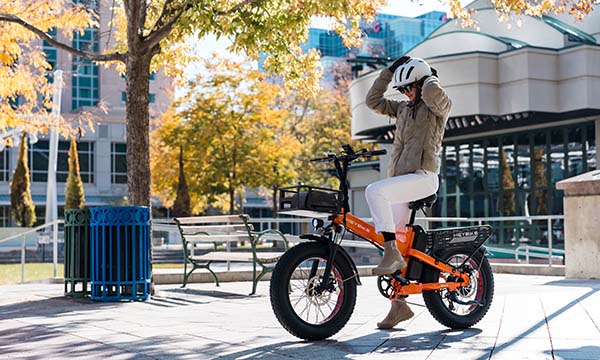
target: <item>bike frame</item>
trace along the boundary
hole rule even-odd
[[[409,266],[413,258],[427,265],[455,277],[456,281],[447,282],[421,283],[417,281],[411,281],[407,284],[397,280],[392,276],[393,293],[391,299],[395,299],[399,296],[413,294],[418,294],[424,291],[447,289],[450,291],[454,291],[469,284],[470,280],[468,275],[425,253],[413,248],[415,233],[413,224],[414,214],[416,210],[412,210],[411,223],[406,226],[404,231],[396,231],[396,241],[399,250]],[[339,157],[331,153],[325,158],[310,160],[317,161],[333,162],[340,182],[339,190],[342,194],[341,213],[330,218],[334,228],[344,228],[348,231],[371,243],[380,250],[382,250],[384,240],[382,235],[376,232],[374,226],[353,215],[348,211],[350,208],[348,200],[347,173],[350,162],[362,156],[366,157],[385,153],[385,150],[372,152],[355,153],[349,145],[344,145],[345,156]],[[336,255],[337,247],[332,247],[329,261],[326,268],[324,285],[327,281],[328,275],[331,270],[331,265]],[[407,265],[402,271],[400,276],[406,280]]]
[[[408,285],[400,286],[394,286],[395,290],[393,296],[395,298],[402,295],[418,294],[424,291],[447,289],[453,291],[469,284],[469,276],[430,256],[423,252],[416,249],[412,248],[415,234],[413,226],[410,224],[406,226],[406,231],[396,231],[396,242],[401,254],[405,259],[408,264],[413,258],[419,260],[425,264],[456,277],[459,281],[440,283],[441,282],[427,283],[412,282]],[[382,250],[384,240],[382,235],[376,232],[374,226],[353,215],[349,212],[344,215],[338,215],[331,220],[333,224],[345,226],[346,230],[356,235],[372,244],[379,249]],[[402,270],[401,276],[405,277],[408,266]]]

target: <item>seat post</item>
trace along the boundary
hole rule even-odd
[[[414,223],[417,211],[417,209],[415,208],[413,209],[411,209],[411,214],[409,223],[406,225],[413,225]]]

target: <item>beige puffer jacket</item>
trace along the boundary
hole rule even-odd
[[[395,138],[392,147],[392,152],[388,169],[388,177],[397,176],[415,172],[421,169],[439,174],[440,167],[439,158],[445,127],[451,107],[451,101],[441,86],[438,78],[434,76],[427,77],[422,85],[421,100],[417,105],[415,118],[412,117],[408,101],[397,101],[384,98],[384,94],[394,74],[388,69],[383,69],[366,95],[366,103],[369,108],[381,114],[396,118]]]

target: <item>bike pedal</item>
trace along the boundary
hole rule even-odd
[[[397,271],[391,275],[393,279],[394,279],[399,282],[403,285],[409,285],[410,283],[410,281],[400,275],[402,273],[399,271]]]

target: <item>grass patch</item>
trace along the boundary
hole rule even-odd
[[[25,282],[48,279],[53,277],[53,263],[25,263]],[[21,283],[21,263],[17,264],[0,264],[0,285],[13,284]],[[64,267],[62,263],[58,264],[57,273],[57,277],[64,277]]]
[[[25,263],[25,282],[49,279],[53,277],[53,263]],[[21,263],[16,264],[0,264],[0,285],[17,284],[21,282]],[[175,263],[173,264],[152,264],[153,268],[183,268],[183,263]],[[64,277],[64,265],[59,262],[57,270],[57,276],[60,278]]]
[[[174,263],[170,264],[154,264],[152,265],[153,269],[164,268],[182,268],[184,267],[183,263]]]

